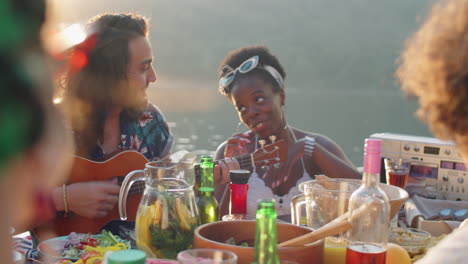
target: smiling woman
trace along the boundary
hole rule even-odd
[[[256,201],[261,198],[275,198],[279,215],[290,215],[290,199],[298,193],[297,184],[307,180],[314,179],[316,174],[326,174],[331,177],[340,178],[360,178],[359,174],[341,149],[334,141],[323,135],[300,130],[288,125],[284,108],[286,103],[285,81],[286,74],[278,59],[265,46],[251,46],[232,51],[221,63],[219,69],[219,90],[221,94],[225,95],[235,108],[241,122],[245,124],[250,131],[242,133],[236,133],[217,148],[216,159],[250,154],[263,146],[257,142],[261,140],[268,144],[272,143],[276,140],[284,140],[288,146],[288,161],[277,168],[266,169],[258,167],[251,168],[252,174],[248,182],[249,186],[247,206],[247,214],[251,216],[255,215]],[[220,207],[221,216],[226,214],[229,201],[229,189],[224,185],[217,185],[216,190],[217,198],[222,199]]]

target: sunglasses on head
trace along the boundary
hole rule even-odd
[[[228,89],[229,85],[233,82],[236,76],[237,72],[244,74],[249,72],[256,68],[263,69],[267,71],[277,82],[280,88],[283,88],[284,82],[282,77],[278,71],[274,67],[267,65],[259,65],[259,58],[256,54],[255,56],[251,57],[243,62],[237,68],[233,69],[227,65],[223,66],[229,70],[229,72],[219,80],[219,87],[225,94],[229,93]]]
[[[249,72],[258,66],[259,58],[258,56],[253,56],[245,61],[241,64],[235,69],[233,70],[228,65],[224,66],[231,69],[232,70],[224,76],[219,80],[219,86],[224,89],[230,85],[233,81],[237,72],[244,73],[242,74]]]

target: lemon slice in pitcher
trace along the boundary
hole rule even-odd
[[[160,224],[162,216],[162,212],[163,206],[161,201],[157,200],[150,206],[152,206],[152,210],[149,212],[151,212],[150,217],[152,217],[152,222],[157,225]]]
[[[186,205],[182,202],[180,198],[176,198],[175,201],[175,205],[177,213],[180,223],[181,228],[188,231],[191,229],[192,220],[192,216],[189,210]]]

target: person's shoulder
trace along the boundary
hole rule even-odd
[[[143,116],[148,115],[150,115],[154,117],[155,119],[160,121],[163,120],[165,121],[165,117],[162,111],[155,105],[150,103],[143,109],[142,114]]]
[[[223,159],[224,157],[224,151],[226,147],[227,141],[227,140],[223,142],[217,147],[217,148],[215,152],[215,159]]]
[[[156,105],[149,103],[143,110],[142,112],[147,112],[161,114],[162,116],[162,112]]]
[[[315,141],[321,145],[329,145],[331,144],[336,145],[336,144],[332,139],[327,136],[322,134],[305,131],[295,128],[294,129],[296,136],[297,139],[303,138],[307,136],[315,139]]]
[[[468,257],[468,245],[467,241],[468,233],[468,226],[463,228],[459,228],[455,230],[436,245],[430,249],[429,249],[424,258],[420,259],[417,263],[425,264],[446,263],[463,263]]]

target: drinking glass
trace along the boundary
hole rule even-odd
[[[236,254],[232,252],[227,250],[211,249],[207,249],[201,248],[203,249],[191,249],[185,250],[177,254],[177,260],[182,264],[236,264],[238,258]]]
[[[409,171],[409,162],[405,161],[399,157],[399,159],[385,158],[384,162],[386,173],[386,183],[392,185],[405,189],[408,183]],[[390,226],[394,227],[398,227],[398,213],[390,221]]]
[[[384,161],[386,173],[386,180],[387,184],[393,185],[404,189],[407,185],[408,184],[409,172],[409,162],[405,161],[401,158],[399,159],[385,158]]]

